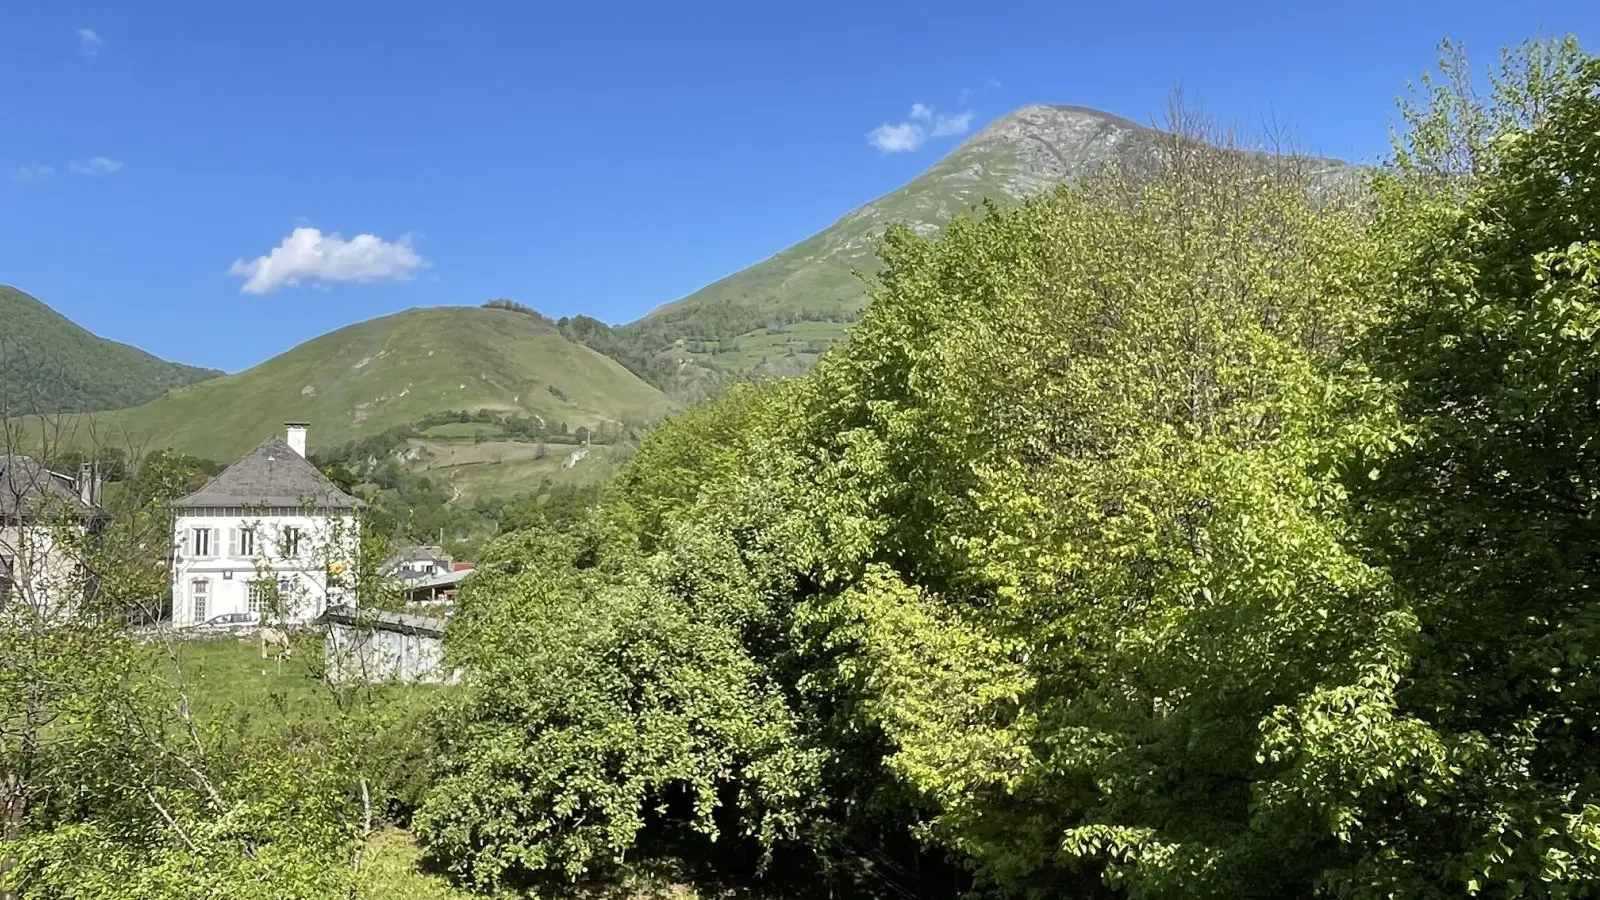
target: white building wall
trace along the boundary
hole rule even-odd
[[[445,668],[442,640],[437,636],[419,634],[407,634],[379,628],[336,623],[329,626],[324,645],[327,678],[337,683],[398,681],[431,683],[459,681],[459,674]]]
[[[69,538],[58,533],[57,529],[77,527],[68,525],[12,525],[0,526],[0,556],[9,561],[13,580],[10,604],[24,604],[39,614],[51,614],[70,609],[75,601],[82,599],[85,584],[77,569],[79,562],[74,545],[82,532]]]
[[[174,520],[173,606],[172,622],[182,628],[219,614],[251,612],[251,583],[261,578],[281,586],[284,622],[298,625],[318,616],[328,605],[355,602],[353,582],[359,545],[358,519],[346,513],[321,514],[291,509],[256,510],[236,509],[185,509]],[[301,545],[297,554],[287,554],[287,530],[298,529]],[[196,529],[209,529],[211,547],[201,547],[195,535]],[[247,531],[255,534],[253,554],[242,536]],[[204,610],[198,610],[196,600],[204,596]]]

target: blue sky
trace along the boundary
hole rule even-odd
[[[1268,117],[1291,126],[1302,146],[1329,155],[1370,160],[1385,151],[1395,95],[1432,61],[1440,37],[1461,38],[1482,64],[1501,46],[1539,32],[1592,36],[1600,25],[1600,3],[1491,0],[1326,3],[1058,2],[563,3],[328,0],[8,1],[0,10],[0,281],[25,289],[91,330],[177,360],[238,371],[338,326],[417,305],[473,304],[508,296],[553,315],[584,313],[620,323],[783,249],[914,176],[961,140],[957,134],[1030,102],[1079,103],[1147,122],[1177,84],[1216,117],[1254,127]],[[868,141],[876,128],[919,120],[926,138],[918,149],[886,154]]]

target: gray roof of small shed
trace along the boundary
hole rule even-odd
[[[442,587],[454,587],[472,574],[474,570],[464,569],[430,575],[414,579],[406,580],[403,585],[403,590],[410,592]]]
[[[288,444],[282,436],[273,436],[231,465],[201,489],[172,503],[179,508],[226,507],[295,507],[355,509],[365,504],[342,491]]]
[[[446,624],[446,620],[367,608],[358,609],[350,606],[337,605],[328,607],[317,621],[320,625],[330,623],[432,637],[442,637]]]

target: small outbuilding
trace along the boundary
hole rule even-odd
[[[316,623],[325,629],[324,654],[327,680],[335,683],[376,682],[455,683],[460,673],[445,668],[442,642],[445,620],[408,614],[346,606],[334,606],[327,609]]]
[[[461,583],[473,574],[472,568],[464,568],[422,577],[401,583],[401,590],[408,604],[433,604],[441,602],[453,602],[454,596]]]

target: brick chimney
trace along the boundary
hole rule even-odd
[[[307,451],[307,439],[309,426],[309,422],[287,422],[285,425],[287,442],[292,449],[301,456],[305,458]]]

